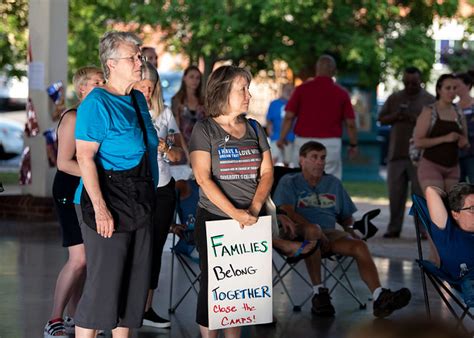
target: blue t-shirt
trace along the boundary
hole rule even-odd
[[[280,98],[271,102],[268,109],[267,118],[268,121],[271,121],[272,125],[272,135],[270,135],[270,141],[276,141],[279,139],[281,128],[282,121],[285,115],[285,107],[288,101]],[[293,132],[293,127],[286,137],[286,141],[293,142],[295,137]]]
[[[474,233],[464,231],[455,224],[451,217],[448,217],[445,229],[441,229],[432,222],[431,223],[431,235],[434,243],[438,251],[441,262],[441,269],[455,279],[462,277],[461,271],[463,268],[468,269],[463,272],[465,273],[474,274]]]
[[[311,187],[304,178],[302,172],[284,175],[280,180],[274,194],[274,201],[277,206],[286,205],[294,206],[296,212],[312,223],[320,225],[321,229],[326,230],[334,229],[336,222],[341,222],[350,217],[357,210],[350,197],[343,187],[341,181],[332,175],[324,174],[319,182],[315,187]]]
[[[87,96],[78,108],[75,132],[75,139],[100,143],[96,158],[105,170],[126,170],[135,167],[140,161],[145,151],[144,139],[130,95],[121,96],[112,94],[102,88],[94,88]],[[133,90],[147,130],[149,159],[151,172],[156,186],[158,182],[158,173],[157,154],[158,138],[150,116],[145,98],[141,92]],[[79,204],[83,186],[82,179],[75,193],[74,203]]]

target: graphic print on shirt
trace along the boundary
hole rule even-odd
[[[298,195],[297,206],[299,208],[331,208],[336,206],[336,194],[311,192],[303,191]]]
[[[218,150],[217,148],[219,161],[218,168],[218,176],[220,180],[230,180],[253,179],[257,179],[262,158],[257,144],[255,141],[247,142],[246,141],[240,142],[234,140],[230,140],[226,137],[225,141],[219,145]]]

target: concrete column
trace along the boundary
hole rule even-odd
[[[61,81],[66,87],[67,81],[67,59],[68,53],[67,46],[68,24],[68,0],[29,0],[29,32],[32,61],[44,64],[44,76],[39,79],[42,88],[33,89],[30,84],[29,95],[33,102],[37,114],[40,132],[36,137],[25,137],[25,146],[29,146],[31,150],[32,184],[23,186],[22,193],[40,197],[51,196],[52,182],[56,168],[50,168],[47,159],[45,138],[42,133],[56,124],[52,121],[53,104],[46,92],[46,87],[54,82]]]

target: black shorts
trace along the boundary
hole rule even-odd
[[[151,282],[150,289],[156,289],[158,286],[159,277],[160,273],[163,248],[167,238],[172,221],[173,222],[176,204],[175,180],[171,178],[170,182],[165,186],[157,188],[156,195],[156,199],[154,216],[153,237],[153,246],[152,263]]]
[[[76,325],[83,328],[111,330],[117,327],[137,328],[141,327],[150,281],[151,264],[152,224],[134,231],[114,233],[111,238],[105,238],[101,236],[82,221],[80,206],[77,206],[77,212],[84,240],[86,256],[86,263],[87,275],[82,295],[74,318]]]
[[[213,214],[204,209],[197,207],[196,214],[196,219],[194,235],[197,249],[199,253],[199,258],[201,274],[200,281],[200,288],[198,296],[196,315],[196,321],[200,326],[209,327],[208,306],[208,270],[207,247],[206,231],[205,222],[215,220],[222,220],[229,219],[229,217],[224,217]]]
[[[84,243],[83,242],[82,236],[73,201],[75,192],[79,182],[80,178],[63,172],[58,170],[54,178],[52,193],[53,193],[53,198],[61,229],[63,241],[63,247],[68,247]]]

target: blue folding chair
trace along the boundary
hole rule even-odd
[[[171,253],[172,252],[170,285],[169,312],[173,313],[192,290],[197,294],[199,285],[198,284],[200,277],[199,260],[197,256],[193,254],[196,252],[193,238],[196,209],[199,198],[199,188],[197,184],[193,179],[188,181],[191,192],[189,196],[182,200],[178,194],[176,211],[180,224],[186,224],[187,228],[180,234],[180,239],[177,238],[177,234],[173,232]],[[177,260],[190,285],[183,291],[181,289],[177,290],[173,287],[175,267],[175,259]],[[173,303],[173,292],[180,292],[180,295],[176,302]]]
[[[417,241],[418,253],[418,258],[416,261],[420,268],[423,291],[426,312],[429,319],[431,319],[431,313],[427,288],[426,277],[430,280],[433,286],[450,312],[457,321],[457,327],[467,332],[469,330],[463,325],[464,318],[474,319],[474,315],[470,312],[470,308],[463,301],[459,281],[453,278],[429,261],[424,259],[423,250],[421,243],[421,237],[420,226],[423,226],[431,237],[432,228],[432,224],[425,198],[412,194],[413,205],[410,211],[410,215],[414,216]]]

